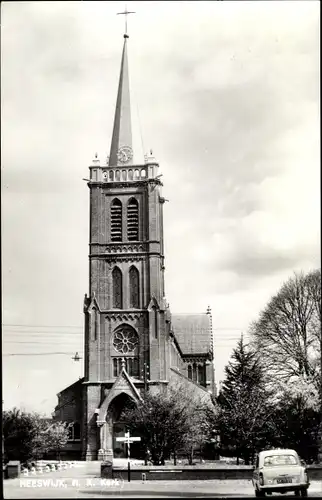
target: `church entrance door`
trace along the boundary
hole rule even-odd
[[[113,456],[116,458],[126,458],[127,456],[127,447],[125,443],[117,441],[116,438],[120,437],[124,437],[127,429],[123,422],[117,422],[113,424]]]
[[[126,393],[122,392],[111,401],[108,412],[108,420],[112,428],[112,436],[113,456],[116,458],[127,458],[127,445],[123,443],[116,440],[117,437],[124,437],[127,430],[126,426],[123,421],[122,423],[121,416],[123,412],[126,408],[129,408],[135,404],[134,400]],[[139,455],[141,455],[140,443],[133,443],[131,446],[130,454],[132,458],[139,458]]]

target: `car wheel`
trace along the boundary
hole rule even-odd
[[[265,497],[265,492],[263,491],[261,491],[257,489],[255,489],[255,496],[257,497],[261,497],[261,498]]]
[[[306,497],[308,496],[308,492],[307,488],[303,488],[301,491],[301,495],[302,497]]]

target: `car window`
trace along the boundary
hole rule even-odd
[[[278,454],[280,455],[274,455],[266,456],[264,459],[264,466],[270,467],[271,466],[295,465],[299,464],[298,463],[298,460],[296,456],[287,454],[283,455]]]

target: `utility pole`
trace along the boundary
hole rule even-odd
[[[3,426],[2,428],[2,458],[3,456],[2,461],[2,465],[4,465],[5,461],[5,452],[4,439]],[[2,398],[2,416],[3,414],[3,409],[4,401]]]
[[[149,367],[147,363],[145,361],[144,364],[143,371],[144,389],[144,395],[146,396],[148,389],[148,383],[149,371]],[[148,451],[146,448],[145,453],[145,465],[149,464],[148,463]]]
[[[318,462],[322,464],[322,333],[320,330],[320,423],[318,435]]]
[[[144,393],[146,394],[148,390],[148,383],[149,371],[149,367],[147,363],[145,361],[144,364],[143,372],[144,384]]]

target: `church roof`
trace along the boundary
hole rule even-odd
[[[172,330],[181,350],[184,355],[195,354],[206,354],[212,350],[211,332],[210,325],[210,318],[208,314],[204,313],[198,314],[172,314],[171,317]]]

